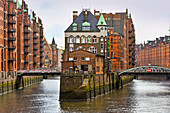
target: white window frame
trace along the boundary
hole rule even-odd
[[[73,57],[69,57],[69,61],[73,61]]]
[[[90,61],[90,57],[86,57],[85,59],[86,61]]]

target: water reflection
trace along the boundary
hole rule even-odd
[[[18,90],[8,94],[0,96],[0,112],[53,112],[51,113],[58,112],[114,112],[118,113],[127,112],[143,112],[141,113],[150,112],[163,112],[165,113],[170,111],[170,82],[166,81],[151,81],[135,80],[129,85],[125,87],[121,90],[114,91],[98,97],[90,101],[84,102],[59,102],[59,78],[55,78],[57,79],[53,79],[45,80],[40,83],[24,89],[25,90]]]

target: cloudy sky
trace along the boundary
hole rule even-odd
[[[72,11],[76,10],[80,13],[82,10],[82,8],[90,8],[91,12],[93,13],[95,9],[101,11],[101,9],[103,13],[108,13],[113,12],[111,13],[120,12],[125,12],[126,8],[128,8],[130,14],[131,12],[133,20],[134,21],[136,37],[136,43],[142,43],[145,41],[149,40],[153,40],[157,37],[168,35],[169,35],[169,31],[168,31],[170,24],[170,6],[169,8],[170,1],[168,0],[25,0],[27,4],[28,4],[30,9],[34,10],[39,17],[43,20],[45,31],[45,36],[50,44],[54,35],[54,37],[58,46],[64,46],[64,32],[68,26],[72,23]]]

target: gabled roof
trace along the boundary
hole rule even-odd
[[[97,26],[107,26],[106,22],[102,13],[101,13]]]
[[[86,22],[85,19],[86,21],[85,16],[85,14],[83,10],[80,14],[75,20],[65,31],[66,32],[72,32],[73,30],[73,26],[75,25],[72,25],[76,23],[77,25],[77,31],[83,31],[82,28],[82,24]],[[87,16],[87,21],[90,25],[90,31],[95,32],[99,32],[100,31],[97,27],[98,20],[97,19],[89,10]]]

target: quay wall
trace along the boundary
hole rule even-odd
[[[38,76],[26,77],[28,76],[22,77],[22,78],[19,82],[19,79],[17,79],[17,76],[7,76],[1,75],[0,78],[0,95],[6,94],[13,91],[17,89],[19,89],[30,86],[31,85],[38,83],[43,80],[43,76]]]
[[[96,97],[96,96],[104,94],[113,90],[123,88],[123,85],[125,85],[129,83],[133,80],[133,78],[132,76],[128,76],[122,77],[118,76],[116,72],[114,73],[113,73],[102,75],[97,75],[91,74],[87,75],[79,74],[67,75],[63,74],[60,78],[60,101],[85,101]]]

